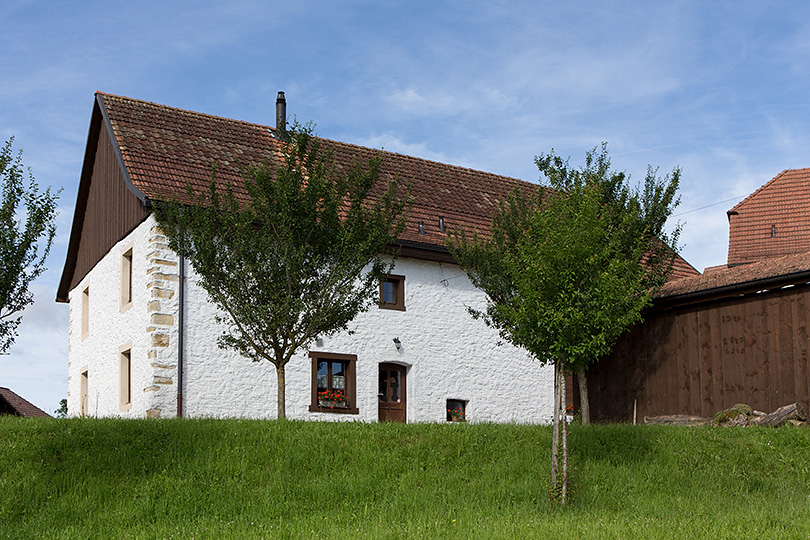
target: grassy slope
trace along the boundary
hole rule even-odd
[[[574,426],[571,438],[576,490],[573,502],[566,508],[551,507],[546,497],[551,431],[548,427],[501,425],[415,425],[215,420],[126,421],[122,420],[29,420],[0,417],[0,538],[542,538],[805,538],[810,536],[810,430],[787,428],[689,428],[650,426]]]

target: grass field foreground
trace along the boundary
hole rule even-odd
[[[810,538],[810,430],[797,428],[690,428],[670,426],[572,426],[569,442],[572,455],[574,496],[565,509],[549,503],[546,494],[550,465],[551,427],[477,424],[386,424],[213,420],[24,419],[0,416],[0,538],[153,538],[157,539],[302,538]]]

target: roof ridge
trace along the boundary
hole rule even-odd
[[[804,171],[810,172],[810,168],[800,168],[796,169],[785,169],[772,178],[730,209],[727,213],[737,212],[739,207],[747,203],[752,198],[759,193],[770,186],[778,180],[790,173]]]
[[[436,164],[437,165],[461,171],[467,171],[513,181],[519,183],[523,183],[533,185],[540,185],[529,181],[509,176],[503,175],[469,167],[461,166],[425,158],[410,155],[383,149],[379,149],[352,143],[330,139],[323,137],[317,136],[319,139],[348,146],[350,147],[379,152],[407,159]]]
[[[330,143],[337,144],[366,151],[371,151],[426,163],[430,163],[453,170],[466,171],[510,181],[519,185],[524,184],[539,186],[538,183],[470,167],[461,166],[430,159],[362,145],[316,135],[317,139]],[[194,117],[214,118],[229,122],[233,122],[266,129],[275,132],[276,128],[269,125],[218,115],[191,110],[152,101],[98,91],[95,94],[108,98],[130,101],[163,109],[169,109],[190,115]]]
[[[223,120],[230,122],[234,122],[256,127],[265,128],[275,132],[276,128],[272,126],[228,117],[219,115],[201,112],[183,108],[142,99],[96,91],[96,95],[100,95],[104,97],[123,100],[152,106],[163,109],[169,109],[196,117],[203,117]]]

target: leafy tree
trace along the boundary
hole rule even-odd
[[[555,365],[555,393],[552,474],[553,493],[564,503],[567,495],[567,428],[565,418],[565,371],[583,373],[588,366],[610,352],[620,334],[642,319],[642,310],[651,304],[651,295],[665,283],[675,257],[680,227],[668,234],[663,227],[679,201],[676,196],[681,170],[677,169],[662,179],[650,167],[641,188],[630,186],[626,173],[611,171],[607,146],[587,152],[584,166],[576,170],[553,152],[534,158],[544,180],[537,190],[516,191],[509,199],[501,202],[493,219],[489,239],[461,231],[453,235],[448,245],[474,284],[486,292],[488,299],[486,310],[472,313],[497,329],[504,339],[529,351],[538,361]],[[561,473],[558,477],[558,452],[561,444],[563,453]]]
[[[34,301],[33,294],[29,289],[31,283],[46,270],[44,263],[50,250],[55,233],[56,202],[59,194],[51,191],[50,186],[42,193],[31,172],[22,166],[22,150],[14,156],[12,148],[13,136],[4,145],[0,153],[0,181],[2,189],[2,205],[0,209],[0,353],[7,351],[15,340],[24,309]]]
[[[213,173],[208,191],[196,196],[189,187],[190,205],[180,204],[176,199],[156,206],[155,216],[173,251],[188,258],[209,298],[225,314],[217,319],[229,326],[218,339],[220,348],[231,348],[254,361],[268,360],[275,366],[278,380],[278,418],[286,418],[285,367],[295,353],[313,342],[319,336],[327,336],[346,329],[359,312],[367,310],[377,295],[379,281],[389,273],[393,264],[380,254],[403,230],[411,196],[403,196],[395,180],[384,184],[379,180],[380,164],[379,158],[344,171],[334,164],[333,157],[307,127],[293,127],[281,141],[282,159],[244,169],[244,184],[222,186]]]
[[[66,397],[60,400],[60,404],[58,408],[54,412],[57,418],[67,418],[68,410],[67,401]]]

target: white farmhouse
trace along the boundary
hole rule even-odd
[[[222,329],[215,324],[215,310],[188,265],[169,249],[151,214],[151,202],[185,191],[187,183],[206,186],[216,165],[219,180],[240,180],[238,163],[256,163],[278,155],[274,127],[222,118],[98,92],[95,97],[67,257],[56,299],[70,304],[68,409],[71,415],[139,417],[275,417],[276,407],[276,374],[270,362],[254,362],[216,346]],[[467,306],[483,308],[486,296],[472,286],[445,248],[446,231],[458,226],[486,231],[498,200],[523,183],[514,179],[333,141],[337,163],[349,164],[375,156],[382,158],[382,175],[410,183],[416,199],[407,228],[397,243],[401,250],[393,275],[379,288],[387,303],[359,315],[349,332],[315,342],[310,350],[300,351],[287,367],[287,416],[292,419],[431,422],[465,419],[475,422],[548,422],[552,416],[552,370],[533,360],[527,352],[499,342],[497,332],[469,316]],[[317,391],[343,389],[349,400],[335,405],[318,399]]]

